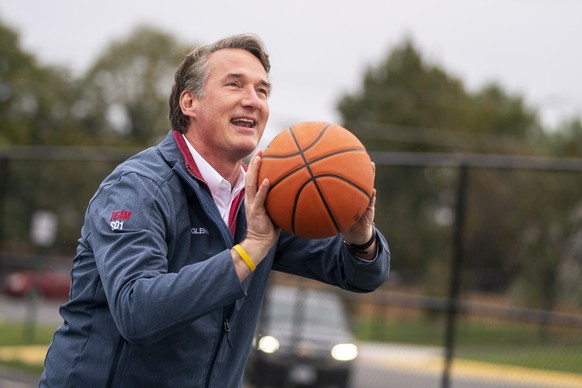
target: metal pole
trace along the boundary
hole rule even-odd
[[[441,383],[441,388],[449,388],[451,382],[450,376],[454,355],[456,323],[459,305],[458,299],[460,294],[463,259],[463,236],[465,225],[466,199],[468,180],[468,168],[466,164],[462,164],[459,170],[459,178],[456,203],[455,222],[455,226],[453,238],[453,258],[451,267],[449,297],[447,302],[446,317],[445,348],[445,359]]]
[[[4,237],[4,228],[6,209],[6,201],[8,190],[8,183],[9,171],[10,165],[8,157],[0,157],[0,253],[2,249]]]
[[[291,388],[295,386],[294,379],[297,377],[291,375],[295,373],[299,363],[298,348],[303,338],[305,329],[305,311],[307,307],[307,294],[308,292],[305,285],[305,279],[300,276],[297,280],[296,296],[294,301],[292,323],[292,335],[291,339],[292,353],[289,365],[289,372],[286,377],[285,381],[284,388]]]

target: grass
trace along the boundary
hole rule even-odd
[[[0,346],[34,345],[37,344],[49,344],[56,328],[53,326],[44,326],[44,325],[33,327],[24,325],[20,323],[6,322],[0,322]]]
[[[582,353],[579,347],[568,346],[547,345],[538,345],[514,347],[512,346],[492,346],[480,349],[460,348],[456,357],[460,358],[478,361],[540,369],[572,373],[582,374]]]
[[[37,326],[33,327],[24,325],[20,323],[4,322],[0,322],[0,349],[3,347],[35,345],[44,345],[48,346],[56,328],[53,326]],[[0,357],[0,364],[16,369],[40,376],[44,367],[42,362],[27,362],[17,359]]]
[[[548,370],[582,374],[582,329],[551,328],[544,332],[534,325],[491,322],[468,322],[460,321],[455,339],[455,357],[463,359]],[[435,318],[430,319],[395,319],[389,320],[361,319],[356,326],[356,332],[358,339],[366,341],[380,341],[420,345],[443,346],[444,342],[445,326],[442,320]],[[0,346],[35,345],[49,345],[56,327],[48,326],[40,326],[33,328],[27,328],[17,323],[0,322]],[[1,364],[41,375],[43,364],[31,364],[16,360],[0,360]]]
[[[40,364],[36,363],[30,363],[22,361],[14,360],[0,360],[0,364],[8,367],[12,369],[18,370],[26,373],[30,373],[32,375],[38,376],[40,377],[44,369],[44,366],[41,362]]]
[[[490,322],[485,321],[473,322],[459,321],[454,339],[455,347],[455,357],[469,360],[572,373],[582,374],[582,329],[548,328],[544,330],[533,324],[525,324]],[[361,320],[357,328],[357,337],[362,340],[391,342],[420,345],[445,346],[445,324],[440,318],[426,319]]]

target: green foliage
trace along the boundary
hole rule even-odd
[[[0,145],[40,145],[143,146],[155,143],[169,129],[167,101],[175,68],[189,48],[166,33],[146,26],[139,27],[127,36],[112,42],[80,78],[73,78],[66,69],[39,64],[34,55],[21,49],[17,33],[0,22]],[[411,40],[405,40],[377,64],[366,69],[359,92],[343,96],[338,106],[345,126],[354,132],[371,151],[455,152],[565,156],[578,157],[582,150],[582,121],[578,118],[565,121],[554,131],[543,130],[535,109],[526,105],[523,96],[510,94],[499,85],[488,84],[475,91],[468,90],[460,79],[438,66],[427,62]],[[464,251],[467,274],[474,276],[463,285],[467,289],[492,290],[481,277],[489,275],[507,280],[505,284],[495,284],[496,292],[509,291],[529,305],[551,307],[555,301],[552,293],[540,293],[537,284],[573,290],[575,303],[580,304],[581,287],[566,275],[582,265],[576,260],[581,208],[576,189],[567,179],[539,177],[534,174],[502,174],[497,171],[472,172],[469,177],[468,209]],[[376,176],[378,194],[376,222],[389,238],[394,255],[393,270],[411,283],[423,285],[429,294],[442,295],[447,293],[459,172],[453,168],[377,166]],[[111,166],[106,162],[44,163],[19,161],[11,162],[6,192],[4,199],[0,241],[20,247],[28,244],[29,221],[34,210],[51,210],[59,215],[59,243],[63,252],[69,252],[77,237],[84,209],[91,194]],[[7,227],[9,220],[21,221]]]
[[[533,137],[541,130],[535,110],[525,106],[522,97],[509,95],[498,85],[490,84],[473,94],[468,91],[460,80],[439,67],[425,62],[411,41],[407,40],[393,50],[387,58],[376,67],[368,69],[364,76],[361,92],[343,96],[338,106],[344,122],[364,143],[370,150],[438,151],[521,152],[530,151],[523,142],[524,138]]]
[[[12,222],[9,227],[5,227],[3,239],[6,246],[11,246],[18,250],[32,251],[31,247],[25,247],[29,237],[33,215],[37,210],[49,211],[58,216],[57,232],[55,242],[52,247],[35,247],[34,252],[38,254],[70,256],[75,250],[80,228],[83,222],[84,212],[89,201],[102,179],[123,159],[119,159],[110,161],[90,160],[89,161],[49,160],[40,163],[34,160],[12,160],[10,166],[10,184],[6,189],[6,199],[4,220],[19,220],[19,222]]]
[[[558,129],[544,134],[549,145],[552,155],[566,157],[580,157],[582,154],[582,118],[571,118],[563,122]]]
[[[169,130],[168,110],[167,103],[175,69],[188,48],[170,35],[145,26],[138,27],[127,37],[111,44],[80,79],[74,79],[66,69],[49,66],[43,66],[39,64],[33,54],[23,51],[16,33],[7,26],[0,23],[0,47],[3,54],[0,61],[0,144],[53,145],[109,145],[142,146],[154,143]]]
[[[167,101],[176,68],[187,48],[168,34],[146,27],[139,27],[127,37],[111,44],[83,76],[75,80],[66,69],[40,65],[33,54],[21,49],[18,34],[0,22],[0,47],[3,54],[0,58],[0,145],[10,152],[14,145],[47,146],[106,146],[111,145],[129,147],[151,145],[165,135],[169,129]],[[104,150],[92,149],[79,150],[74,156],[65,148],[38,147],[33,151],[46,156],[50,153],[55,159],[41,163],[37,160],[11,160],[3,164],[9,170],[0,172],[5,183],[0,194],[0,230],[2,247],[13,247],[16,251],[41,254],[68,255],[73,252],[83,218],[83,213],[90,197],[103,177],[121,160],[119,152],[108,159]],[[32,215],[36,210],[48,210],[58,215],[58,234],[54,246],[49,249],[32,247],[29,240]],[[78,161],[92,154],[98,158],[85,161]]]
[[[154,143],[169,130],[168,111],[168,99],[173,81],[174,71],[187,50],[185,46],[175,41],[171,35],[143,26],[138,28],[126,38],[112,43],[97,60],[80,83],[81,95],[78,101],[79,110],[83,112],[82,119],[92,129],[104,135],[130,139],[130,143],[136,145],[149,145]]]
[[[426,62],[410,40],[406,40],[392,51],[378,66],[369,68],[364,75],[360,91],[343,96],[338,106],[345,126],[354,132],[371,151],[389,151],[437,152],[579,156],[582,136],[582,125],[579,119],[566,122],[562,129],[551,134],[543,131],[534,108],[526,106],[521,96],[508,94],[500,85],[488,84],[475,92],[468,91],[461,81],[438,66]],[[571,176],[564,179],[534,173],[473,170],[469,175],[467,209],[463,245],[465,289],[502,292],[513,289],[513,295],[528,305],[550,309],[555,306],[557,285],[564,279],[561,262],[572,250],[579,224],[572,216],[580,206],[579,193],[571,183]],[[428,294],[443,295],[447,293],[458,182],[458,172],[454,168],[382,166],[377,167],[376,182],[378,193],[376,222],[389,237],[394,256],[393,271],[399,273],[408,284],[421,283]]]
[[[29,145],[142,146],[154,143],[169,129],[167,101],[175,68],[189,48],[164,32],[143,26],[111,44],[100,55],[86,73],[75,79],[67,69],[39,64],[34,54],[22,50],[17,33],[0,21],[0,146]],[[355,133],[370,151],[393,151],[514,154],[578,157],[582,154],[582,119],[570,118],[551,130],[542,128],[535,108],[526,105],[522,96],[511,94],[496,84],[488,84],[475,91],[468,90],[460,79],[438,66],[427,62],[411,40],[405,40],[379,63],[366,69],[359,91],[342,97],[338,106],[344,125]],[[528,171],[477,170],[469,173],[466,226],[463,243],[465,291],[503,292],[526,306],[552,310],[582,305],[582,287],[579,280],[582,227],[582,202],[577,183],[580,174],[544,174]],[[459,172],[453,167],[377,166],[376,177],[378,193],[376,222],[389,239],[393,257],[391,282],[423,287],[429,295],[447,295]],[[78,158],[68,162],[60,161],[10,161],[10,171],[0,171],[2,179],[8,177],[0,212],[0,243],[19,252],[31,252],[71,256],[87,202],[104,175],[120,160],[116,157],[80,162]],[[507,343],[528,354],[532,343],[542,352],[562,351],[568,365],[582,365],[572,348],[558,346],[567,340],[555,338],[550,330],[544,337],[516,326],[463,326],[459,337],[464,349],[474,357],[503,361]],[[440,345],[444,329],[441,321],[428,319],[415,322],[361,322],[360,338]],[[29,224],[33,211],[43,209],[58,213],[59,227],[57,242],[48,252],[29,245]],[[0,344],[9,345],[19,341],[19,328],[0,327]],[[491,344],[490,353],[475,354],[471,347]],[[548,362],[539,357],[521,364],[536,366]],[[41,336],[47,344],[53,329]]]
[[[71,132],[66,131],[71,120],[69,107],[73,90],[70,86],[70,77],[66,71],[58,68],[39,65],[33,55],[25,52],[20,48],[20,44],[17,34],[4,24],[0,23],[0,50],[3,54],[0,58],[0,144],[47,144],[60,142],[65,144]]]

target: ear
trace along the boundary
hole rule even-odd
[[[186,116],[195,117],[196,110],[198,98],[189,91],[183,91],[181,95],[179,100],[182,113]]]

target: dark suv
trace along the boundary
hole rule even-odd
[[[253,342],[245,375],[246,382],[255,387],[291,387],[302,386],[325,387],[349,387],[352,367],[358,351],[349,327],[346,311],[340,297],[333,292],[313,289],[278,285],[272,285],[267,292],[261,316]]]

